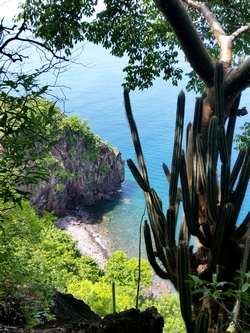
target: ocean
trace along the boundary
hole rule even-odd
[[[77,113],[80,119],[87,119],[92,131],[99,135],[103,141],[108,141],[112,147],[116,147],[120,150],[125,161],[129,158],[136,162],[131,136],[125,113],[122,85],[124,76],[123,69],[127,63],[127,58],[115,58],[100,46],[87,43],[75,64],[71,64],[68,69],[57,78],[56,86],[61,86],[52,92],[60,94],[62,89],[67,101],[60,106],[68,115]],[[170,167],[171,163],[175,121],[175,116],[177,97],[180,91],[184,90],[188,79],[184,76],[178,87],[172,86],[171,82],[166,82],[159,78],[155,80],[152,87],[143,91],[136,90],[130,93],[130,97],[132,108],[137,125],[148,170],[151,187],[155,189],[162,200],[165,211],[168,205],[168,184],[165,178],[162,167],[163,161]],[[91,222],[99,225],[100,229],[109,234],[115,247],[126,252],[129,257],[138,256],[139,230],[140,223],[145,209],[144,195],[126,166],[126,177],[121,187],[121,191],[114,195],[112,201],[103,201],[87,207],[79,207],[86,212]],[[186,106],[185,123],[192,122],[195,99],[195,93],[186,93]],[[249,209],[250,192],[249,187],[242,209],[239,222],[242,221]],[[54,77],[48,73],[43,78],[43,83],[53,84]],[[181,66],[184,72],[189,70],[189,66],[180,55]],[[249,99],[244,92],[240,106],[249,105]],[[237,128],[243,125],[245,121],[249,120],[249,116],[238,119]],[[233,157],[235,159],[238,154],[235,150]],[[143,256],[145,256],[145,250],[143,245]]]

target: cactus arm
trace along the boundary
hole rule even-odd
[[[180,169],[180,176],[182,188],[183,198],[183,207],[185,215],[187,225],[190,233],[193,235],[198,237],[200,242],[207,247],[211,246],[210,245],[208,241],[199,229],[198,216],[198,208],[196,212],[193,212],[190,199],[188,184],[186,169],[185,157],[184,156],[184,151],[182,151]],[[194,216],[193,213],[197,215]]]
[[[151,188],[149,192],[153,206],[155,211],[157,215],[162,215],[164,216],[162,212],[162,202],[160,198],[157,194],[153,188]]]
[[[241,168],[244,161],[245,156],[246,154],[246,150],[242,148],[239,153],[230,176],[229,183],[229,192],[230,194],[234,186],[238,176]]]
[[[231,234],[230,239],[233,241],[237,241],[246,235],[246,234],[249,230],[250,226],[250,212],[248,212],[248,213],[243,221],[237,229]]]
[[[177,192],[177,188],[179,172],[180,165],[179,165],[181,150],[182,141],[183,127],[184,118],[185,100],[185,96],[183,91],[181,91],[178,97],[177,106],[175,132],[175,136],[173,153],[171,170],[171,174],[169,190],[169,206],[174,206],[176,202]]]
[[[196,136],[200,133],[201,133],[202,124],[202,120],[203,104],[203,99],[202,97],[198,97],[196,100],[194,116],[193,127],[193,133],[194,143],[196,139]],[[195,150],[195,144],[193,150],[194,152]]]
[[[159,242],[159,247],[166,247],[166,236],[165,238],[166,233],[166,220],[164,215],[162,212],[162,203],[160,199],[154,190],[155,189],[151,189],[149,193],[153,208],[154,214],[154,220],[150,222],[153,230],[154,228],[154,232],[157,233],[158,237],[157,238],[160,243]],[[159,250],[159,248],[158,247],[158,252]]]
[[[231,109],[226,134],[227,143],[229,158],[230,161],[231,159],[232,148],[234,132],[236,122],[237,114],[239,106],[241,95],[241,93],[235,100]]]
[[[195,333],[207,333],[210,324],[211,314],[209,309],[206,305],[200,312],[198,317],[196,331],[195,329]]]
[[[154,190],[149,188],[147,183],[144,180],[132,160],[128,159],[130,160],[127,160],[128,165],[135,179],[143,191],[149,193],[151,200],[154,212],[155,212],[155,219],[159,221],[158,222],[154,229],[157,230],[156,232],[159,238],[161,245],[161,246],[165,246],[165,218],[162,212],[162,203],[160,199]],[[158,215],[158,220],[157,218]]]
[[[224,126],[220,125],[219,124],[218,133],[218,140],[219,146],[218,144],[219,149],[221,162],[224,164],[229,164],[229,155],[227,143],[226,137],[225,130]]]
[[[193,123],[189,122],[186,129],[186,154],[189,146],[189,144],[191,140],[188,138],[190,138],[190,134],[192,130],[192,124]]]
[[[197,143],[196,139],[199,134],[200,134],[202,125],[203,99],[200,97],[196,99],[194,118],[192,129],[192,148],[193,148],[191,160],[192,166],[192,178],[190,190],[191,202],[192,208],[194,212],[198,211],[198,191],[200,174],[199,169],[199,158],[197,152]],[[190,159],[187,155],[187,160]],[[189,183],[190,185],[190,181],[188,178]]]
[[[185,214],[183,214],[181,223],[180,228],[178,244],[183,243],[181,242],[185,242],[189,243],[190,237],[190,233],[186,223]]]
[[[198,157],[196,153],[194,156],[193,166],[194,164],[193,170],[192,183],[191,187],[190,192],[192,211],[194,212],[198,212],[199,208],[199,197],[198,193],[199,183],[199,172]]]
[[[145,221],[144,228],[144,235],[146,248],[148,259],[151,265],[158,276],[164,279],[170,279],[169,274],[160,267],[155,258],[155,253],[153,249],[152,242],[152,240],[149,226],[147,222],[148,221]]]
[[[143,155],[139,137],[136,124],[133,116],[130,102],[129,93],[128,89],[126,87],[124,90],[124,96],[125,108],[128,121],[130,126],[131,134],[135,149],[140,170],[142,177],[144,180],[148,185],[149,187],[149,182],[148,177],[147,170],[145,162]]]
[[[223,329],[223,314],[221,313],[218,314],[217,326],[216,331],[215,333],[220,333],[224,331],[222,331]]]
[[[162,165],[164,173],[166,177],[168,182],[170,183],[170,181],[171,175],[168,167],[164,162]]]
[[[169,170],[166,164],[164,162],[162,165],[164,173],[168,182],[170,183],[170,181],[171,175]],[[180,201],[182,201],[182,192],[181,188],[177,188],[177,199],[178,203]]]
[[[124,96],[125,108],[127,116],[136,153],[140,171],[141,177],[138,174],[137,169],[133,167],[135,165],[129,162],[129,166],[130,166],[140,182],[140,185],[147,190],[150,188],[146,166],[141,146],[136,124],[135,123],[131,108],[128,89],[124,88]],[[144,192],[147,208],[147,210],[156,244],[157,251],[162,255],[163,250],[162,249],[162,245],[161,243],[164,238],[163,232],[163,228],[162,223],[159,223],[159,219],[155,208],[158,208],[158,203],[159,203],[153,195],[154,202],[152,202],[152,194],[150,194],[151,190],[148,192]]]
[[[192,147],[193,150],[191,155],[192,171],[192,182],[188,178],[189,184],[191,183],[190,191],[191,199],[191,203],[193,211],[198,211],[198,195],[199,179],[200,175],[199,168],[199,162],[198,164],[199,158],[197,152],[197,143],[196,139],[199,134],[200,134],[202,125],[202,119],[203,99],[200,97],[196,99],[194,118],[192,129],[192,136],[189,138],[193,140]],[[187,156],[187,161],[191,158]],[[187,170],[188,168],[188,163],[187,165]]]
[[[208,145],[207,162],[206,175],[207,179],[206,198],[206,208],[207,216],[211,222],[217,220],[218,216],[217,199],[218,201],[217,184],[217,177],[216,170],[218,154],[217,133],[218,121],[216,116],[213,116],[210,121],[208,135]]]
[[[200,170],[200,174],[203,187],[205,192],[206,192],[207,183],[206,174],[206,167],[205,169],[206,159],[205,150],[203,142],[202,135],[200,134],[201,135],[197,135],[196,139],[197,143],[197,156],[199,164]]]
[[[215,271],[221,252],[222,242],[223,237],[222,236],[224,232],[226,224],[229,222],[233,213],[233,206],[231,203],[227,203],[223,208],[223,213],[220,221],[217,222],[213,235],[211,249],[211,264],[210,262],[211,271]]]
[[[167,239],[167,245],[170,249],[175,246],[175,239],[176,221],[176,212],[175,208],[171,207],[167,210],[167,226],[166,224],[167,232],[166,231]]]
[[[228,201],[230,192],[229,191],[229,184],[230,170],[228,162],[227,164],[222,164],[221,167],[221,174],[220,193],[220,216],[221,216],[223,212],[223,208]]]
[[[186,147],[187,165],[187,172],[188,182],[190,186],[192,182],[193,168],[193,131],[192,125],[190,122],[187,127],[186,140]]]
[[[182,316],[186,325],[187,333],[193,333],[192,312],[192,302],[191,289],[189,283],[185,281],[190,279],[189,276],[191,273],[190,266],[190,262],[188,246],[186,242],[180,244],[178,248],[177,263],[178,261],[178,281],[180,300],[181,310]]]
[[[231,226],[234,227],[237,221],[241,206],[244,199],[248,184],[250,175],[250,143],[249,145],[246,154],[245,158],[239,178],[236,189],[235,190],[233,202],[235,207],[233,215],[232,224]]]
[[[223,79],[224,75],[223,73],[224,71],[222,63],[218,63],[216,64],[215,73],[215,115],[217,116],[219,125],[223,125],[224,124],[225,114],[224,100],[223,85]]]
[[[197,234],[197,226],[196,219],[194,218],[191,206],[188,183],[186,169],[186,165],[185,161],[184,152],[182,152],[181,159],[180,176],[182,189],[183,195],[183,206],[186,218],[187,225],[189,230],[192,235],[196,236]]]
[[[148,185],[144,180],[141,175],[134,163],[131,159],[128,159],[127,162],[128,165],[130,170],[138,184],[144,192],[150,192],[150,189]]]
[[[211,245],[212,239],[212,233],[211,233],[209,224],[205,221],[203,221],[202,223],[201,221],[201,225],[203,232],[203,233],[209,245],[210,243]]]

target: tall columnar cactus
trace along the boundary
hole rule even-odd
[[[172,160],[171,173],[164,163],[163,169],[169,184],[169,203],[166,215],[163,211],[161,200],[150,186],[136,125],[134,121],[131,109],[128,91],[124,91],[125,105],[139,166],[139,171],[132,161],[128,159],[128,164],[133,175],[145,194],[149,221],[145,221],[144,232],[147,253],[150,263],[155,271],[161,278],[170,280],[179,292],[182,313],[188,333],[213,332],[225,332],[229,324],[227,310],[233,311],[236,301],[230,297],[224,299],[225,309],[212,299],[202,298],[192,293],[190,285],[186,281],[191,273],[206,281],[212,281],[212,277],[215,273],[218,281],[233,282],[238,270],[250,271],[250,240],[246,241],[250,227],[250,212],[242,223],[238,224],[238,218],[250,175],[250,147],[241,150],[233,167],[231,165],[231,155],[234,129],[240,97],[236,98],[228,120],[225,119],[222,79],[223,75],[223,66],[217,63],[215,75],[215,113],[211,118],[206,136],[202,131],[202,122],[203,96],[197,99],[195,108],[193,124],[187,125],[186,144],[186,154],[182,148],[185,99],[183,91],[178,96],[174,146]],[[250,329],[250,321],[243,304],[239,304],[237,321],[243,330]],[[180,200],[182,201],[184,213],[179,227],[178,213]],[[191,237],[195,239],[196,247],[190,244]],[[177,188],[179,178],[181,183],[181,188]],[[178,237],[176,228],[180,229]]]

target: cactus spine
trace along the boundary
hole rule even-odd
[[[225,299],[226,308],[220,306],[211,298],[206,297],[202,300],[196,295],[192,295],[192,291],[186,281],[190,273],[211,282],[213,274],[217,274],[217,282],[223,281],[234,282],[234,278],[240,268],[246,272],[250,269],[249,240],[245,240],[250,231],[250,212],[239,226],[238,217],[246,191],[250,173],[250,146],[240,151],[234,166],[231,166],[231,156],[234,130],[240,97],[236,98],[231,110],[228,122],[225,121],[225,117],[223,89],[223,64],[217,64],[215,74],[215,111],[210,120],[208,132],[203,131],[202,120],[203,102],[206,94],[197,99],[194,116],[194,123],[187,126],[186,141],[186,157],[182,147],[185,98],[183,91],[178,97],[174,147],[170,172],[167,166],[163,163],[163,169],[169,184],[169,207],[165,216],[162,210],[162,204],[156,192],[150,188],[146,167],[135,122],[133,118],[127,89],[124,93],[126,110],[139,165],[139,170],[129,159],[128,164],[135,178],[145,193],[149,222],[145,221],[144,230],[145,243],[149,261],[156,273],[163,279],[170,279],[179,293],[180,297],[182,315],[186,325],[187,332],[195,332],[224,333],[229,325],[227,310],[232,312],[237,299]],[[245,330],[250,329],[250,323],[245,317],[245,309],[241,303],[237,319],[241,324],[244,319],[246,323]],[[177,236],[179,201],[183,202],[184,212],[181,223],[179,237]],[[196,252],[190,244],[192,236],[197,244]],[[219,181],[217,168],[221,168]],[[177,187],[180,176],[181,189]]]

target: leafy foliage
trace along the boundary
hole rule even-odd
[[[112,290],[111,285],[114,281],[116,285],[116,308],[118,312],[135,306],[135,302],[138,276],[138,258],[127,259],[126,253],[118,250],[118,251],[113,252],[105,265],[104,273],[101,279],[95,283],[88,281],[81,281],[78,283],[69,284],[68,291],[83,300],[90,305],[92,309],[100,315],[104,316],[112,312]],[[144,259],[141,262],[141,285],[147,287],[151,284],[152,271],[148,261]]]
[[[105,269],[104,282],[111,284],[113,280],[115,283],[121,286],[130,286],[136,290],[137,285],[138,275],[138,259],[134,258],[128,260],[125,253],[121,251],[116,251],[112,253],[109,259],[105,265]],[[148,261],[142,258],[141,263],[141,273],[142,277],[141,281],[141,285],[148,287],[150,284],[152,276],[152,273],[150,265]]]
[[[99,136],[95,134],[91,131],[87,121],[86,119],[82,120],[79,119],[77,115],[73,115],[69,117],[65,116],[61,124],[60,123],[60,128],[67,132],[67,131],[71,131],[70,132],[71,143],[77,143],[79,133],[82,135],[83,139],[83,144],[85,145],[86,151],[86,155],[83,157],[90,160],[90,161],[94,161],[98,158],[100,151],[100,142],[101,140]]]
[[[24,14],[19,17],[28,17],[36,31],[36,36],[44,39],[45,35],[46,44],[49,48],[59,50],[65,50],[66,55],[70,55],[72,47],[79,41],[83,41],[83,32],[86,26],[82,21],[82,17],[89,17],[93,15],[94,11],[94,7],[97,3],[97,0],[90,0],[92,1],[84,0],[71,2],[69,1],[56,1],[48,2],[32,1],[28,0],[22,7],[25,9]]]
[[[54,104],[39,98],[44,90],[42,89],[31,95],[26,95],[26,97],[17,97],[11,95],[3,89],[0,94],[0,167],[0,197],[4,198],[5,202],[11,200],[15,202],[20,202],[20,195],[26,192],[17,188],[23,185],[36,184],[42,179],[48,179],[48,171],[43,167],[42,161],[52,146],[57,142],[58,136],[58,131],[55,125],[60,115],[58,108]],[[6,88],[10,89],[15,82],[2,81]],[[26,77],[24,77],[20,84],[25,84],[24,89],[28,89],[25,82]],[[20,88],[16,87],[13,93],[17,92]]]
[[[98,172],[100,175],[104,175],[107,174],[108,171],[110,167],[110,165],[106,160],[99,168]]]
[[[67,285],[71,283],[75,284],[87,279],[90,283],[95,283],[99,281],[102,275],[100,268],[92,258],[88,257],[81,257],[76,247],[76,244],[69,235],[55,227],[53,222],[54,218],[47,212],[43,217],[39,218],[36,214],[35,210],[26,202],[22,201],[22,209],[19,205],[12,209],[5,205],[5,209],[3,213],[3,222],[0,229],[0,285],[1,289],[0,302],[3,305],[7,305],[10,300],[16,299],[21,303],[25,313],[28,315],[29,325],[35,324],[35,319],[32,315],[31,307],[46,315],[52,294],[52,289],[55,288],[63,292],[67,292]]]
[[[238,332],[243,332],[245,333],[250,332],[250,329],[246,331],[241,328],[241,324],[237,320],[236,313],[239,311],[240,303],[243,303],[245,309],[248,309],[250,305],[250,272],[246,273],[238,270],[238,276],[234,278],[235,282],[219,281],[218,282],[216,274],[213,274],[212,280],[211,282],[199,279],[198,276],[190,275],[191,279],[187,281],[193,289],[193,295],[197,295],[200,296],[200,300],[204,300],[205,298],[212,299],[222,308],[226,311],[231,322]],[[227,304],[229,298],[237,298],[238,304],[235,311],[229,311]],[[248,318],[250,316],[249,311],[245,310],[245,314]],[[238,280],[242,281],[239,288]],[[228,286],[225,291],[224,286]]]
[[[102,274],[99,267],[93,259],[89,257],[81,257],[76,247],[76,242],[72,241],[72,237],[56,228],[53,222],[55,218],[48,213],[39,219],[34,209],[27,202],[21,201],[22,208],[18,206],[9,209],[6,205],[3,213],[3,222],[0,226],[0,286],[1,290],[0,301],[2,305],[8,305],[9,300],[17,300],[21,305],[27,317],[29,325],[33,325],[43,320],[49,313],[48,308],[52,299],[53,289],[54,288],[66,293],[68,283],[77,283],[84,279],[94,282],[98,281]],[[38,321],[37,312],[41,313],[41,317]]]
[[[55,288],[62,292],[68,292],[85,301],[92,309],[102,316],[112,312],[111,282],[116,281],[116,300],[117,312],[135,306],[138,268],[138,258],[127,259],[126,254],[120,251],[114,252],[106,264],[104,272],[102,272],[94,260],[87,256],[81,257],[76,247],[76,242],[72,240],[71,236],[56,228],[53,223],[54,217],[48,213],[39,218],[28,202],[22,201],[22,209],[18,205],[14,208],[6,209],[3,214],[4,222],[0,227],[0,304],[6,306],[13,301],[19,303],[26,317],[28,326],[33,326],[51,318],[49,311],[49,306],[52,301],[53,289]],[[184,331],[177,296],[166,295],[153,298],[146,295],[143,288],[140,293],[139,308],[144,309],[149,306],[156,306],[165,318],[165,332]],[[142,260],[141,277],[141,284],[145,287],[151,283],[152,270],[147,260]]]
[[[246,148],[248,145],[250,141],[250,123],[246,121],[244,125],[240,127],[241,133],[236,135],[235,138],[236,145],[236,149]]]
[[[39,220],[33,208],[32,210],[27,202],[22,202],[22,209],[18,206],[10,209],[6,206],[4,211],[2,212],[3,222],[0,227],[0,284],[1,290],[0,301],[1,305],[5,306],[14,301],[19,303],[26,316],[29,325],[33,325],[38,323],[49,316],[48,306],[52,299],[52,286],[44,284],[42,278],[38,273],[33,265],[28,264],[34,254],[29,250],[32,249],[40,242],[42,242],[41,229],[47,229],[50,223],[47,214]],[[36,316],[39,312],[41,317]]]
[[[3,17],[0,24],[0,57],[1,61],[0,70],[0,198],[4,198],[4,202],[12,201],[20,204],[22,195],[26,195],[26,186],[32,184],[37,184],[40,180],[44,180],[48,179],[48,171],[41,162],[48,153],[50,149],[58,140],[58,129],[56,125],[61,118],[61,114],[54,102],[45,101],[43,98],[50,88],[47,86],[41,86],[38,82],[38,78],[43,72],[54,68],[56,74],[55,64],[63,60],[63,58],[58,57],[42,43],[31,36],[26,34],[27,26],[25,18],[21,24],[11,25],[4,22]],[[41,63],[40,68],[25,72],[25,61],[28,57],[25,51],[29,45],[37,46],[36,50],[44,63]],[[44,58],[45,49],[48,53]]]
[[[147,307],[153,306],[157,307],[158,312],[164,317],[164,325],[163,332],[166,333],[173,333],[177,332],[182,333],[186,333],[186,330],[184,322],[181,316],[180,310],[179,297],[176,295],[168,294],[166,293],[165,295],[161,295],[154,298],[147,298],[143,304],[141,306],[143,309]]]
[[[23,12],[35,30],[36,35],[44,39],[49,46],[54,47],[58,50],[66,50],[66,54],[70,54],[70,48],[79,41],[87,40],[101,45],[105,48],[110,50],[111,54],[118,57],[129,56],[128,65],[123,69],[126,74],[124,85],[132,89],[138,88],[142,89],[150,87],[156,77],[162,76],[164,80],[170,80],[174,86],[182,79],[183,69],[178,65],[179,61],[178,55],[179,51],[179,46],[171,28],[157,9],[153,1],[149,0],[134,1],[122,0],[104,0],[105,9],[93,16],[98,1],[71,1],[63,0],[59,6],[57,1],[46,1],[37,9],[37,0],[28,0],[23,6]],[[237,2],[230,0],[226,1],[216,0],[209,3],[210,9],[220,20],[226,33],[231,34],[235,29],[250,22],[250,15],[247,9],[248,0]],[[187,6],[187,10],[193,21],[197,30],[213,59],[218,59],[218,46],[211,33],[209,25],[200,13]],[[239,54],[249,54],[249,35],[241,35],[237,39],[234,47],[236,60]],[[189,73],[191,79],[188,84],[189,89],[197,89],[197,77]]]
[[[76,284],[69,284],[68,291],[88,304],[94,312],[98,313],[102,318],[108,314],[112,313],[112,297],[111,284],[106,283],[103,281],[98,282],[94,284],[89,281],[84,280]],[[116,288],[116,309],[118,312],[127,309],[131,308],[135,306],[135,289],[128,286],[120,286]]]

